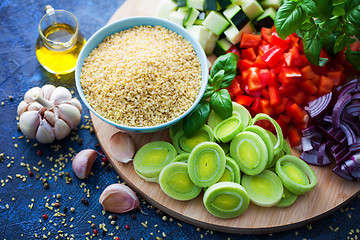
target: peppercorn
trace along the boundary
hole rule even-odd
[[[59,172],[59,177],[62,177],[64,174],[64,172]]]
[[[98,148],[99,146],[98,142],[97,144],[96,142],[95,147]]]
[[[133,215],[132,213],[131,218],[135,220],[136,219],[136,215],[134,213]]]
[[[13,101],[14,97],[13,99],[13,96],[10,95],[9,98],[10,101]]]
[[[116,221],[118,219],[117,215],[113,214],[112,217],[112,219]]]
[[[128,230],[130,229],[130,226],[129,225],[125,225],[125,229]]]
[[[58,202],[57,202],[53,205],[57,208],[60,207],[60,203]]]
[[[47,183],[48,182],[46,178],[43,178],[42,181],[43,183]]]
[[[108,219],[111,220],[113,219],[111,214],[110,216],[109,214]]]
[[[95,228],[96,226],[95,222],[94,224],[93,222],[91,225],[92,228]]]
[[[45,189],[48,189],[49,188],[49,184],[48,183],[44,183],[44,185],[43,185]]]
[[[101,162],[101,166],[103,167],[107,164],[105,162]]]
[[[37,153],[38,156],[42,156],[43,155],[43,151],[42,150],[38,150]]]
[[[65,176],[69,176],[71,174],[69,172],[65,172]]]
[[[102,234],[104,237],[106,235],[106,231],[103,231]]]
[[[115,240],[120,240],[120,238],[118,237],[116,237]]]
[[[106,157],[102,157],[102,162],[106,162],[105,163],[108,161]]]
[[[67,207],[64,207],[63,210],[64,213],[67,213],[68,210]]]
[[[93,232],[96,236],[98,234],[98,230],[97,229],[93,229]]]
[[[106,171],[110,171],[110,167],[109,164],[106,168]]]
[[[83,139],[78,139],[78,143],[81,144],[83,144]]]
[[[83,198],[82,197],[81,201],[84,205],[88,205],[89,204],[88,200],[87,200]]]
[[[31,171],[28,172],[29,177],[33,177],[34,175],[35,174]]]
[[[48,215],[47,214],[43,214],[42,217],[43,219],[47,220],[48,219]]]
[[[59,200],[61,198],[61,194],[57,194],[56,198],[57,197]]]

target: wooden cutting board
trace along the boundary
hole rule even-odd
[[[202,202],[202,194],[195,199],[188,201],[178,201],[171,198],[163,193],[158,184],[145,182],[135,172],[132,163],[123,164],[116,161],[112,158],[109,149],[109,138],[119,130],[102,121],[93,114],[91,114],[92,121],[99,141],[103,150],[110,160],[116,171],[125,182],[142,197],[150,203],[159,209],[174,217],[189,223],[208,229],[226,232],[237,233],[254,233],[254,234],[275,232],[287,230],[299,227],[320,219],[332,213],[340,207],[348,202],[360,192],[360,183],[349,182],[339,177],[331,171],[331,166],[321,167],[311,166],[315,172],[318,180],[316,187],[311,191],[299,197],[293,205],[287,208],[279,208],[275,207],[267,208],[261,207],[251,204],[246,212],[237,218],[227,219],[215,217],[207,212]],[[136,16],[150,16],[154,15],[158,4],[161,0],[127,0],[115,13],[109,21],[109,23],[125,17]],[[147,142],[159,140],[170,141],[168,130],[146,134],[131,134],[136,144],[137,149]],[[295,150],[293,154],[299,154]]]

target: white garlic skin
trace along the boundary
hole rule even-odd
[[[81,115],[82,107],[80,102],[76,98],[72,98],[71,92],[67,89],[63,87],[57,87],[47,84],[42,87],[35,87],[28,90],[24,96],[24,100],[20,102],[17,109],[17,113],[19,117],[19,126],[24,135],[29,138],[35,139],[39,142],[44,144],[51,143],[56,139],[59,140],[63,139],[68,136],[72,129],[76,129],[81,120]]]
[[[85,149],[76,154],[72,161],[72,167],[73,171],[78,178],[80,179],[84,179],[88,177],[90,173],[92,167],[97,157],[97,152],[91,149]]]
[[[132,138],[128,133],[124,132],[117,132],[111,136],[109,144],[109,148],[111,156],[116,160],[123,163],[127,163],[133,160],[133,158],[135,154],[135,143]]]

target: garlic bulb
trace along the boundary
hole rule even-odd
[[[80,101],[73,97],[69,90],[63,87],[58,87],[48,84],[41,87],[35,87],[28,90],[24,96],[24,100],[20,102],[17,109],[17,113],[19,117],[19,123],[20,129],[25,136],[29,138],[35,139],[39,142],[45,144],[52,143],[55,139],[60,140],[68,136],[72,129],[76,129],[81,120],[82,107]]]

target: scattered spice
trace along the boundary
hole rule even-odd
[[[64,213],[67,213],[68,210],[67,207],[64,207],[63,210]]]
[[[56,196],[59,200],[61,198],[61,194],[57,194]]]
[[[45,221],[46,220],[48,219],[48,215],[47,214],[43,214],[42,217]]]
[[[93,222],[91,225],[92,228],[95,228],[96,226],[95,222],[94,224]]]
[[[136,218],[136,214],[132,214],[131,217],[134,221]]]
[[[75,212],[75,208],[73,207],[71,207],[70,211],[73,212]]]
[[[34,175],[35,174],[31,171],[28,172],[29,177],[33,177]]]
[[[60,203],[58,202],[57,202],[53,205],[57,208],[61,207],[60,206]]]
[[[129,225],[125,225],[125,229],[128,230],[130,229],[130,226]]]
[[[47,183],[43,183],[45,184],[43,185],[45,189],[48,189],[49,188],[49,184],[46,182]]]
[[[38,150],[37,153],[38,156],[42,156],[43,155],[43,151],[42,150]]]
[[[97,229],[93,229],[93,234],[97,235],[98,234],[98,230]]]

